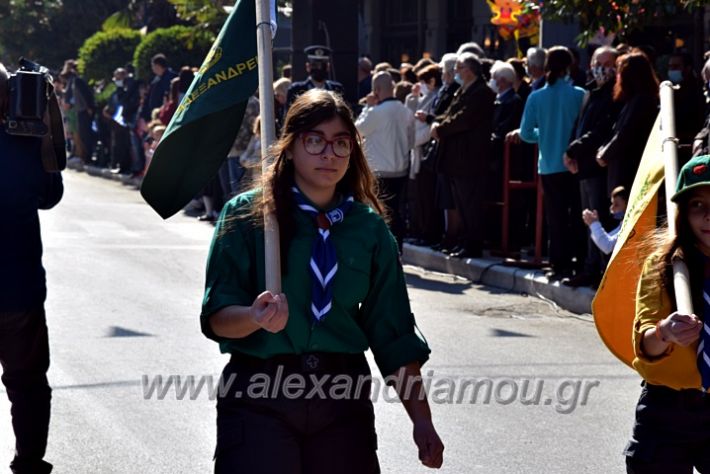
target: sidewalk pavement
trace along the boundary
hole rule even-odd
[[[587,287],[573,288],[563,285],[558,281],[550,282],[540,270],[525,269],[504,265],[504,259],[494,257],[470,259],[456,259],[431,249],[404,243],[403,263],[421,267],[427,270],[457,275],[468,279],[476,283],[498,288],[513,292],[524,293],[547,300],[566,310],[579,314],[591,314],[591,303],[596,291]],[[90,175],[118,181],[139,189],[140,182],[129,176],[112,173],[108,169],[92,166],[69,167],[77,171],[84,171]]]
[[[444,254],[425,247],[421,247],[404,243],[403,262],[429,270],[457,275],[468,279],[472,282],[502,289],[513,292],[524,293],[554,302],[559,307],[578,314],[591,314],[591,304],[596,291],[587,287],[574,288],[566,286],[557,281],[549,282],[541,270],[526,269],[504,265],[504,259],[491,257],[487,258],[465,259],[452,258]]]

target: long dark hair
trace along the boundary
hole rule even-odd
[[[662,226],[655,238],[649,240],[646,245],[655,246],[660,256],[655,270],[659,278],[660,286],[668,292],[675,306],[675,296],[673,280],[673,259],[680,258],[687,264],[689,272],[693,306],[696,311],[702,309],[702,288],[704,276],[703,260],[699,255],[699,251],[696,247],[696,238],[690,226],[688,216],[689,196],[684,196],[678,201],[677,212],[675,216],[676,234],[675,238],[669,238],[667,226]]]
[[[265,211],[274,212],[280,227],[280,244],[284,256],[296,231],[296,224],[294,213],[296,206],[291,188],[294,182],[294,168],[293,161],[287,158],[298,138],[302,133],[312,130],[321,123],[331,120],[337,117],[341,119],[354,140],[354,145],[349,160],[349,165],[344,177],[336,184],[336,191],[342,194],[352,194],[355,200],[370,206],[380,215],[385,216],[385,209],[378,197],[377,180],[370,169],[362,148],[362,140],[356,128],[351,110],[340,96],[330,91],[312,89],[295,100],[288,110],[280,137],[270,149],[269,154],[274,160],[268,171],[256,181],[257,188],[261,191],[250,214],[256,222],[260,222]]]
[[[545,65],[546,80],[548,84],[552,85],[559,79],[563,78],[569,70],[573,62],[573,56],[569,49],[563,46],[557,46],[549,48]]]
[[[614,88],[614,101],[626,101],[638,94],[642,94],[654,97],[658,97],[659,82],[651,64],[647,56],[639,50],[634,50],[630,53],[619,56],[616,63],[618,80],[616,82]]]

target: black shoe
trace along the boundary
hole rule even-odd
[[[443,247],[442,252],[448,255],[452,255],[453,254],[463,252],[464,248],[458,245],[457,245],[451,248],[444,248]]]
[[[214,214],[205,214],[200,216],[197,217],[198,221],[213,222],[217,219],[216,218]]]
[[[564,270],[556,270],[554,269],[545,273],[546,278],[551,282],[554,281],[560,281],[566,278],[571,278],[571,272]]]
[[[16,458],[11,462],[10,467],[12,474],[48,474],[52,472],[53,465],[43,460],[35,460],[29,461]]]
[[[463,249],[457,252],[449,254],[450,257],[455,258],[463,259],[476,258],[482,258],[482,250],[469,250]]]
[[[576,288],[586,286],[590,287],[597,281],[598,285],[598,279],[596,279],[590,275],[586,273],[581,273],[563,282],[565,286]]]
[[[435,251],[441,251],[444,247],[442,242],[438,242],[440,243],[436,243],[430,246],[431,249]]]

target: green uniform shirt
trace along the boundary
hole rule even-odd
[[[202,329],[206,336],[219,342],[222,353],[243,353],[262,358],[283,354],[300,354],[312,352],[361,353],[371,348],[380,371],[385,376],[414,361],[426,362],[430,350],[417,329],[410,307],[403,271],[399,261],[396,243],[382,218],[366,205],[356,202],[342,221],[331,227],[331,238],[338,254],[338,270],[334,280],[332,309],[320,323],[315,323],[311,311],[311,278],[309,267],[312,245],[318,231],[312,218],[300,210],[294,210],[297,224],[296,234],[285,256],[287,271],[282,276],[283,291],[288,297],[289,317],[285,330],[274,334],[261,329],[244,338],[238,339],[221,338],[213,333],[208,322],[209,316],[225,306],[234,305],[249,306],[265,288],[264,267],[263,229],[244,216],[252,206],[255,194],[251,192],[236,197],[225,205],[215,231],[207,266],[206,287],[201,318]]]

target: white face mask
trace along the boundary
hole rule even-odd
[[[125,82],[121,79],[122,80],[114,80],[114,84],[115,84],[117,88],[122,88],[124,83]]]
[[[421,95],[425,96],[428,95],[429,91],[429,88],[426,82],[422,81],[419,82],[420,86],[420,89]]]
[[[615,68],[604,67],[599,65],[592,68],[592,74],[596,82],[600,85],[604,84],[615,77]]]
[[[500,92],[499,88],[495,79],[493,78],[492,77],[488,83],[488,86],[497,94],[501,93]]]

